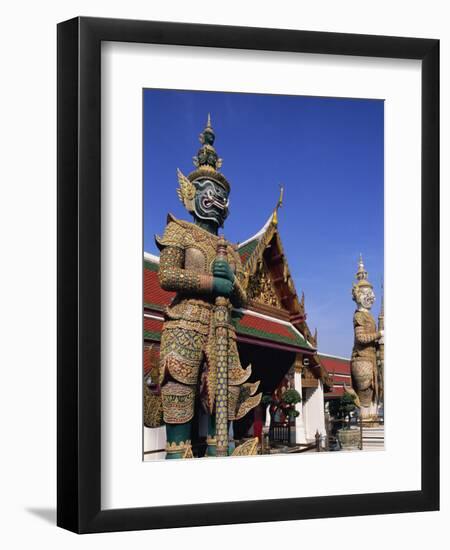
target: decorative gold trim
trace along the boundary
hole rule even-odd
[[[257,454],[258,444],[258,438],[256,437],[249,440],[235,448],[231,456],[253,456]]]
[[[238,420],[242,418],[252,409],[260,404],[262,397],[262,393],[260,393],[255,396],[248,397],[243,403],[241,403],[234,417],[234,420]]]
[[[190,459],[194,458],[193,452],[192,450],[192,446],[190,445],[186,448],[185,452],[182,457],[184,459]]]
[[[173,442],[171,443],[167,442],[166,445],[166,452],[171,453],[176,453],[185,451],[187,447],[191,448],[191,440],[188,440],[184,441],[180,441],[179,443]]]
[[[162,386],[161,391],[164,421],[170,424],[183,424],[190,421],[194,415],[195,386],[188,386],[180,383],[169,381]]]
[[[193,209],[193,201],[195,197],[196,189],[192,182],[177,168],[177,175],[179,186],[177,190],[177,194],[180,200],[184,205],[190,213]]]

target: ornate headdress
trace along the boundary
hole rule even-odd
[[[222,159],[218,157],[217,153],[214,146],[215,134],[211,124],[211,118],[209,113],[208,115],[206,127],[200,135],[199,139],[202,145],[197,154],[193,159],[193,164],[197,168],[186,177],[178,168],[177,172],[179,187],[176,192],[188,211],[192,212],[194,208],[194,201],[196,190],[193,182],[200,178],[208,178],[216,181],[226,190],[227,194],[230,192],[230,184],[223,174],[218,171],[222,165]]]
[[[359,262],[358,265],[358,269],[355,276],[358,282],[352,284],[352,296],[355,301],[356,296],[360,289],[366,287],[373,288],[373,285],[369,282],[368,277],[368,273],[365,269],[364,262],[363,264],[362,254],[360,254]]]

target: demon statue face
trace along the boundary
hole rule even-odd
[[[229,204],[228,193],[224,186],[217,181],[211,178],[198,178],[193,183],[196,189],[194,204],[194,216],[204,221],[209,221],[218,225],[218,227],[222,227],[224,222],[228,215],[228,208]]]
[[[200,139],[202,146],[193,160],[196,170],[187,177],[178,169],[177,173],[179,185],[177,192],[180,199],[189,213],[193,215],[196,220],[222,228],[224,222],[228,215],[230,184],[219,170],[222,165],[222,160],[218,156],[214,146],[215,135],[211,125],[210,115],[208,115],[207,126],[201,134]]]
[[[370,310],[375,302],[375,295],[373,290],[371,286],[366,285],[360,286],[355,285],[353,292],[353,298],[357,305],[365,310]]]

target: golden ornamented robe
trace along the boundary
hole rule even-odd
[[[211,414],[214,408],[217,379],[214,315],[213,275],[212,268],[216,255],[218,237],[192,223],[177,219],[170,215],[163,237],[155,239],[161,252],[160,258],[159,281],[163,289],[176,292],[175,298],[166,309],[160,348],[160,379],[165,422],[177,424],[189,421],[193,416],[196,391],[199,387],[201,400],[206,410]],[[261,394],[253,395],[259,383],[246,383],[251,374],[251,365],[243,369],[240,363],[234,327],[230,323],[228,330],[228,411],[229,420],[239,419],[260,402]],[[235,281],[229,308],[242,306],[246,302],[245,277],[239,255],[233,245],[227,244],[227,260],[235,275]]]
[[[369,407],[372,403],[376,401],[378,393],[377,360],[376,354],[377,348],[377,341],[380,335],[377,329],[375,320],[369,312],[357,310],[354,315],[354,345],[351,360],[351,366],[352,384],[359,397],[362,406]]]

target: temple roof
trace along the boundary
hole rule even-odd
[[[256,313],[249,310],[238,310],[234,312],[241,314],[238,316],[234,316],[233,320],[237,333],[243,336],[248,336],[257,338],[261,340],[265,340],[282,344],[286,344],[306,350],[313,350],[312,346],[308,343],[301,333],[290,323],[274,318]]]
[[[278,229],[278,205],[263,227],[253,236],[238,245],[238,250],[246,273],[249,278],[257,277],[257,271],[263,266],[271,273],[275,291],[280,300],[279,311],[271,311],[274,316],[281,314],[281,310],[285,311],[285,316],[312,346],[317,347],[316,336],[312,335],[306,320],[306,316],[304,300],[304,294],[299,298],[289,267]],[[251,306],[258,308],[258,304],[250,300]]]
[[[144,307],[161,312],[168,306],[175,295],[175,292],[169,292],[162,289],[159,283],[158,277],[159,263],[159,257],[151,254],[145,253],[144,256]]]
[[[312,353],[315,349],[293,325],[288,321],[265,315],[246,309],[234,309],[232,318],[238,336],[240,340],[249,342],[256,339],[261,345],[267,345],[291,351],[308,351]],[[170,304],[175,293],[162,290],[158,280],[159,257],[145,253],[144,258],[144,306],[147,311],[144,317],[144,338],[154,341],[159,341],[162,328],[164,308]]]
[[[310,348],[317,349],[317,329],[313,337],[306,320],[305,301],[304,293],[299,299],[282,244],[281,238],[278,229],[278,210],[282,203],[282,190],[280,198],[274,211],[261,229],[254,235],[237,246],[246,273],[249,278],[257,276],[258,269],[263,265],[270,270],[273,276],[273,280],[276,284],[276,292],[279,296],[281,301],[281,308],[287,312],[289,321],[294,330],[301,335]],[[331,389],[333,384],[328,371],[318,354],[314,352],[310,362],[314,375],[322,380],[326,388]],[[249,306],[260,311],[262,306],[249,299]],[[279,316],[281,311],[274,312],[274,308],[266,306],[263,308],[268,311],[272,310],[274,316]]]
[[[245,265],[254,252],[256,248],[272,224],[273,215],[272,213],[265,225],[254,235],[248,239],[243,242],[238,244],[238,251],[240,255],[242,263]]]
[[[350,359],[342,357],[319,353],[320,360],[330,373],[335,373],[336,376],[350,376],[351,371],[350,368]]]
[[[248,310],[237,310],[239,316],[234,316],[233,321],[239,340],[244,342],[257,343],[264,346],[279,348],[288,351],[308,351],[313,352],[313,350],[300,333],[289,323],[284,323],[277,319],[264,318]],[[161,338],[161,333],[164,319],[162,313],[158,314],[145,313],[144,316],[144,339],[158,342]]]
[[[352,387],[350,358],[341,357],[320,353],[319,356],[321,364],[328,372],[333,384],[324,395],[328,398],[334,398],[341,397],[344,393],[344,386],[348,387]]]

